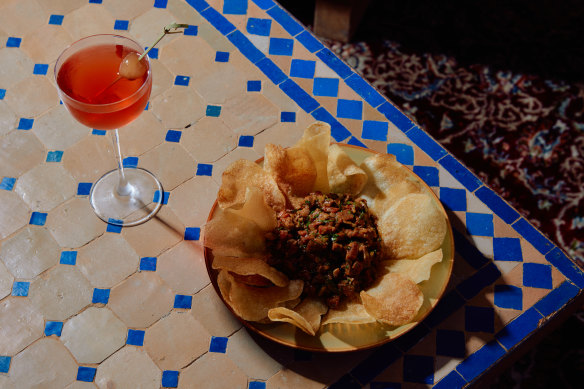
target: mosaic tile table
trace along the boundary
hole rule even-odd
[[[343,63],[272,0],[127,0],[2,0],[0,10],[0,388],[113,388],[204,387],[255,388],[336,386],[341,387],[401,388],[421,387],[458,388],[477,381],[571,306],[581,301],[584,276],[574,262],[354,72]],[[394,154],[429,184],[447,207],[454,228],[457,251],[452,279],[445,297],[429,317],[404,337],[373,350],[331,355],[296,351],[252,336],[224,308],[208,279],[198,238],[217,191],[222,171],[232,160],[260,158],[267,142],[292,145],[314,119],[330,122],[335,140]],[[95,33],[121,33],[145,44],[154,41],[162,26],[174,21],[190,24],[183,34],[168,36],[152,51],[154,86],[148,109],[120,134],[126,166],[141,166],[154,172],[164,184],[163,206],[158,219],[136,227],[118,229],[101,222],[90,210],[87,196],[94,180],[115,166],[110,140],[102,132],[85,128],[74,121],[59,102],[51,72],[58,55],[73,40]]]

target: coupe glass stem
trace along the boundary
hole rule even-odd
[[[114,151],[118,165],[119,181],[116,189],[118,196],[127,196],[131,194],[131,185],[126,178],[124,170],[123,162],[119,140],[119,136],[118,129],[114,129],[116,130],[111,131]]]

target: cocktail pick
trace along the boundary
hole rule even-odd
[[[138,53],[132,52],[125,56],[120,64],[117,77],[105,88],[95,95],[92,100],[94,100],[106,91],[121,79],[124,78],[132,80],[142,77],[147,70],[147,66],[141,61],[148,53],[155,46],[162,40],[165,35],[170,34],[174,34],[183,32],[177,29],[190,27],[188,24],[172,23],[164,27],[163,32],[158,38],[145,52],[138,56]]]

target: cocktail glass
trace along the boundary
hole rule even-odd
[[[152,218],[161,207],[163,192],[161,183],[153,174],[145,169],[124,167],[119,142],[118,129],[131,122],[139,116],[146,107],[152,88],[152,76],[150,62],[146,54],[140,63],[146,68],[141,77],[134,79],[123,78],[117,73],[123,58],[131,52],[143,53],[142,47],[136,42],[126,37],[106,34],[90,36],[79,40],[65,49],[58,59],[55,66],[55,77],[61,101],[76,120],[93,129],[106,130],[112,137],[118,168],[105,174],[93,184],[89,197],[91,205],[99,218],[113,225],[130,226],[140,224]]]

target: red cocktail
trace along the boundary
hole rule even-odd
[[[130,78],[124,71],[120,76],[120,63],[133,56],[137,59],[144,51],[139,44],[128,38],[116,35],[94,35],[75,42],[61,54],[55,66],[55,76],[61,100],[70,113],[81,123],[91,128],[102,130],[109,130],[113,138],[114,149],[118,162],[118,169],[105,174],[93,185],[90,195],[90,202],[96,213],[101,219],[111,224],[126,226],[137,225],[151,218],[160,209],[163,190],[160,182],[151,173],[144,169],[123,167],[118,138],[118,129],[136,119],[146,107],[152,88],[152,77],[149,59],[146,55],[140,60],[134,61],[134,65],[141,67]],[[154,200],[158,191],[158,201]]]

